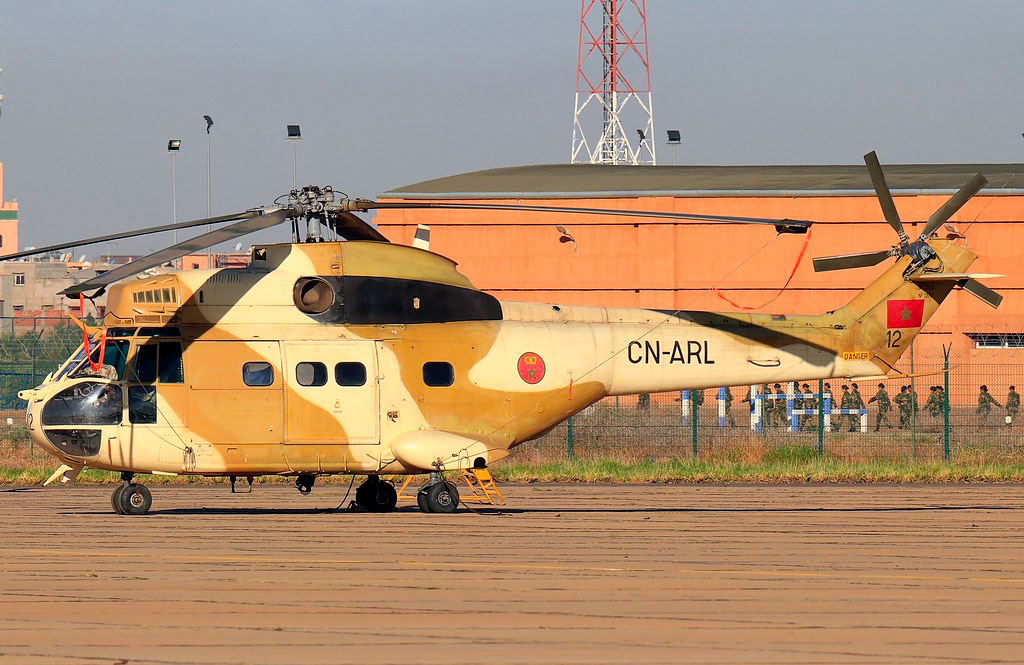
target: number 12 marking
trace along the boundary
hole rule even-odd
[[[898,330],[887,330],[887,348],[900,348],[901,345],[900,342],[902,338],[902,331]]]

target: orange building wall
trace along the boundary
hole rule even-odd
[[[0,256],[17,252],[18,248],[18,204],[14,202],[8,202],[4,200],[3,183],[3,164],[0,162]]]
[[[773,227],[572,214],[558,215],[524,212],[429,210],[380,210],[375,220],[384,236],[409,245],[418,222],[431,226],[431,250],[455,260],[476,286],[502,299],[589,305],[728,311],[738,310],[716,294],[712,286],[734,302],[760,312],[821,313],[842,305],[888,266],[814,274],[811,257],[884,249],[896,244],[896,234],[882,219],[877,199],[867,196],[791,197],[531,199],[526,204],[568,207],[592,207],[816,220],[810,235],[777,235]],[[1004,274],[1004,278],[985,281],[1006,297],[999,311],[958,290],[943,306],[914,346],[917,368],[941,365],[943,345],[952,345],[955,357],[979,367],[1017,363],[1024,369],[1024,350],[975,349],[966,332],[1024,332],[1024,272],[1018,248],[1024,245],[1024,196],[976,196],[951,220],[966,237],[966,244],[980,256],[971,271]],[[915,237],[926,220],[948,196],[903,196],[895,199],[909,236]],[[788,289],[779,293],[806,241],[808,247]],[[563,224],[577,243],[560,243],[555,224]],[[990,382],[997,394],[1005,394],[1005,386]],[[1024,384],[1024,376],[1002,382]],[[507,199],[475,202],[516,203]]]

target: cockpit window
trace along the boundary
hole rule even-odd
[[[85,381],[71,386],[59,392],[44,405],[41,416],[43,426],[60,425],[107,425],[120,423],[122,411],[122,392],[120,386],[90,381]]]
[[[132,337],[135,332],[135,328],[109,328],[107,331],[107,338],[117,338]]]
[[[182,352],[181,346],[179,342],[174,341],[172,342],[159,342],[159,351],[158,380],[162,383],[184,383],[183,375]]]
[[[154,343],[147,343],[139,346],[136,352],[134,366],[134,375],[130,377],[132,382],[145,383],[151,383],[155,382],[157,374],[157,360],[158,346]]]
[[[105,344],[105,348],[103,352],[103,364],[95,370],[89,362],[84,362],[70,375],[74,378],[94,376],[121,381],[124,376],[130,342],[126,340],[108,340]],[[98,345],[91,350],[91,361],[98,364],[100,356],[100,348]],[[84,361],[84,349],[80,354]]]

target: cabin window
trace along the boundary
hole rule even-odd
[[[134,291],[132,295],[133,303],[138,303],[139,301],[139,293]]]
[[[454,370],[452,365],[447,362],[428,362],[423,364],[423,380],[425,385],[433,387],[442,387],[451,386],[454,382]]]
[[[171,290],[167,288],[162,289],[163,301],[165,303],[172,303]]]
[[[182,356],[182,350],[179,342],[160,342],[159,347],[158,380],[162,383],[184,383]]]
[[[136,424],[155,424],[157,420],[157,395],[156,388],[152,386],[129,386],[128,391],[129,413],[129,422]]]
[[[325,364],[320,362],[301,362],[296,365],[296,380],[299,385],[304,386],[324,386],[327,382],[327,369]]]
[[[162,297],[161,291],[159,289],[153,290],[154,300],[155,303],[159,303],[163,302]]]
[[[154,303],[153,292],[148,290],[144,292],[145,296],[145,302],[148,303]]]
[[[365,385],[367,377],[366,368],[361,362],[340,362],[335,365],[335,381],[339,386],[352,387]]]
[[[265,362],[248,362],[243,365],[242,372],[243,381],[247,386],[258,387],[271,386],[274,381],[274,374],[272,364]]]

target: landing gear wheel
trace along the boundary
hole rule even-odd
[[[139,484],[133,483],[123,487],[119,497],[119,503],[122,514],[131,515],[143,515],[149,512],[152,502],[152,495],[146,486]]]
[[[424,512],[431,512],[427,499],[427,493],[432,485],[425,485],[417,492],[417,504],[420,510]]]
[[[442,481],[434,484],[427,487],[424,497],[425,503],[428,508],[427,512],[442,513],[452,513],[456,511],[459,503],[459,495],[455,485],[446,481]]]
[[[397,505],[397,492],[392,484],[381,480],[374,476],[373,475],[357,488],[355,498],[357,505],[369,512],[391,512]]]
[[[124,514],[121,504],[121,496],[126,486],[125,484],[121,483],[113,490],[111,497],[111,505],[113,510],[118,514]]]

